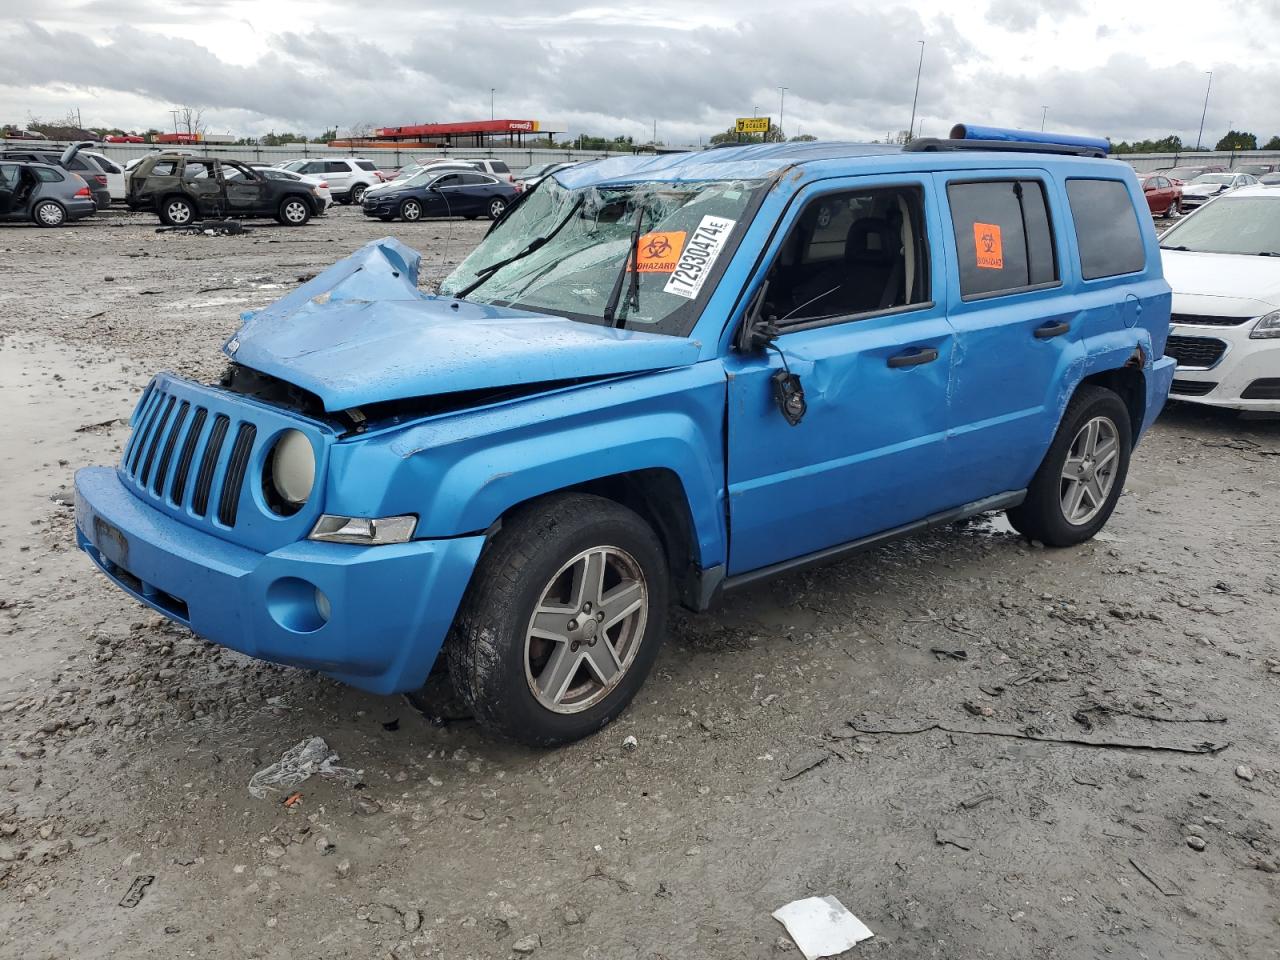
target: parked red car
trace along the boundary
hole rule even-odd
[[[1180,215],[1182,206],[1182,189],[1180,185],[1162,173],[1148,174],[1140,180],[1150,211],[1154,217],[1168,217]]]

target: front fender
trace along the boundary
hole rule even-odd
[[[668,469],[678,477],[687,500],[699,563],[704,569],[726,560],[726,531],[723,505],[725,374],[719,360],[550,392],[533,397],[438,417],[335,445],[326,487],[325,511],[360,516],[418,514],[417,538],[454,537],[486,530],[513,506],[542,495],[606,477],[647,469]]]

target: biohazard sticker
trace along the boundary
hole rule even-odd
[[[973,223],[976,257],[976,267],[983,269],[1003,269],[1003,262],[1001,228],[997,225],[978,222]]]
[[[686,243],[674,270],[664,286],[664,292],[690,299],[695,299],[724,247],[736,224],[735,220],[709,215],[705,215]]]
[[[640,237],[636,257],[636,264],[639,272],[671,273],[675,270],[686,239],[686,231],[648,233]]]

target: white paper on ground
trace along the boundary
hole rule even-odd
[[[837,956],[874,934],[834,896],[807,898],[790,903],[773,912],[772,916],[783,924],[790,936],[807,960]]]

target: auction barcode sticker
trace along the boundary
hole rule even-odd
[[[735,220],[709,215],[705,215],[686,243],[674,270],[663,288],[664,292],[695,300],[736,224]]]

